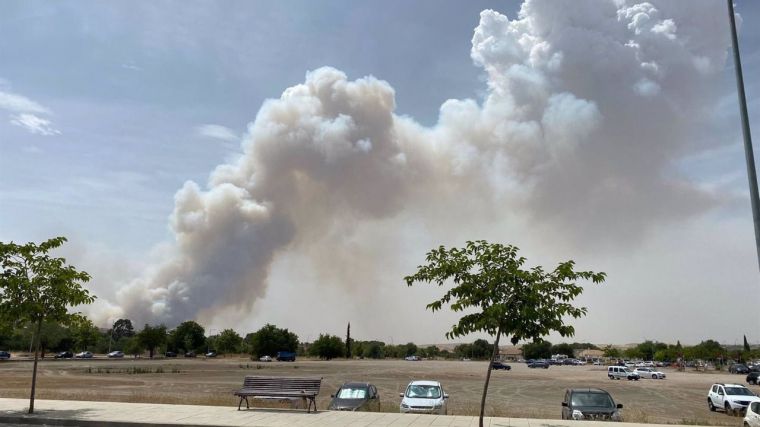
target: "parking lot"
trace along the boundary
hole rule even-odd
[[[339,360],[328,361],[300,360],[293,362],[255,362],[243,358],[138,360],[130,359],[96,359],[83,360],[45,360],[40,363],[37,398],[84,400],[236,406],[238,401],[231,392],[240,387],[244,375],[312,376],[323,377],[322,389],[317,401],[319,410],[326,408],[332,394],[343,381],[366,381],[377,385],[384,411],[398,411],[399,394],[412,379],[432,379],[440,381],[449,395],[449,414],[473,415],[477,413],[482,392],[486,362],[467,361]],[[712,413],[707,409],[706,396],[709,387],[715,382],[736,382],[744,384],[744,375],[734,375],[723,372],[681,372],[665,369],[667,380],[642,379],[638,381],[608,380],[605,366],[553,366],[548,369],[530,369],[523,364],[511,363],[512,371],[493,371],[487,404],[487,414],[495,416],[538,418],[560,418],[560,401],[567,387],[596,387],[609,391],[617,402],[624,405],[622,412],[625,421],[656,423],[693,423],[715,425],[741,425],[741,419],[720,413]],[[32,364],[27,361],[0,362],[0,397],[28,398]],[[760,393],[760,387],[752,385],[751,390]]]

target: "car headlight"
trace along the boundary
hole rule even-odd
[[[620,412],[616,410],[616,411],[613,412],[610,418],[613,421],[621,421],[621,417]]]
[[[406,409],[410,408],[409,407],[407,404],[403,403],[400,404],[401,408]]]
[[[439,409],[442,408],[443,404],[439,402],[440,403],[436,403],[434,406],[435,409]]]
[[[582,412],[578,410],[573,410],[572,414],[572,418],[575,420],[582,420],[583,418],[584,417]]]

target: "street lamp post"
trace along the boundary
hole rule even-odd
[[[742,70],[735,19],[733,0],[727,0],[729,14],[735,70],[738,95],[746,160],[750,191],[750,199],[753,216],[757,255],[758,259],[758,265],[760,268],[760,198],[758,195],[758,187],[750,129],[747,109]]]

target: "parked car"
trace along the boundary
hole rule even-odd
[[[587,420],[621,421],[620,409],[624,406],[621,404],[616,404],[611,396],[607,391],[599,389],[567,389],[562,404],[562,419]]]
[[[535,361],[533,362],[528,364],[528,368],[539,368],[548,369],[550,364],[544,361]]]
[[[93,354],[92,353],[88,351],[84,351],[84,352],[77,353],[75,356],[75,358],[81,358],[83,359],[88,358],[92,358],[93,356]]]
[[[747,375],[746,379],[746,383],[753,384],[758,385],[759,383],[760,372],[751,372]]]
[[[261,357],[258,359],[262,362],[272,362],[272,360],[273,360],[271,356],[266,355]]]
[[[124,353],[121,351],[115,351],[108,353],[107,357],[110,358],[122,358],[124,357]]]
[[[751,402],[746,411],[745,416],[743,422],[743,427],[760,427],[760,402]]]
[[[9,352],[5,351],[0,351],[0,360],[7,360],[11,358],[11,354]]]
[[[418,356],[414,355],[409,355],[411,356],[406,356],[405,359],[407,361],[419,361],[422,359]]]
[[[665,379],[667,376],[662,372],[658,371],[653,368],[647,367],[639,367],[641,368],[636,368],[633,372],[639,375],[640,378]]]
[[[189,358],[194,358],[196,357],[196,353],[193,351],[189,351],[184,354],[184,357]]]
[[[165,357],[168,358],[175,358],[177,357],[177,353],[172,351],[169,351],[165,352]]]
[[[68,351],[58,352],[54,357],[56,359],[74,358],[74,354],[72,352]]]
[[[276,355],[276,360],[279,361],[293,361],[293,363],[296,359],[296,354],[295,352],[283,351],[278,351]]]
[[[213,358],[217,357],[217,355],[216,351],[212,350],[208,352],[205,355],[206,358]]]
[[[494,370],[511,370],[511,366],[507,364],[505,364],[499,361],[493,361],[491,367]]]
[[[732,364],[729,368],[729,372],[735,374],[748,374],[750,371],[748,367],[744,364],[738,363],[734,363],[736,364]]]
[[[630,370],[625,366],[608,366],[608,379],[618,379],[624,378],[628,380],[636,380],[636,382],[640,378],[638,374]]]
[[[375,386],[368,383],[359,383],[349,382],[342,385],[335,394],[331,395],[332,399],[328,407],[329,410],[352,411],[380,411],[380,397]]]
[[[760,397],[757,396],[744,386],[739,384],[729,384],[717,383],[712,386],[708,392],[707,400],[710,411],[715,411],[722,408],[726,413],[732,415],[738,412],[744,412],[750,403],[760,401]]]
[[[446,401],[449,397],[444,391],[440,383],[436,381],[412,381],[407,387],[405,392],[399,394],[402,399],[400,406],[400,413],[424,413],[446,415],[447,411]]]

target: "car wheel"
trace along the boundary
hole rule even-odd
[[[715,412],[716,410],[716,408],[710,398],[708,398],[708,405],[709,409],[711,412]]]
[[[614,380],[615,379],[613,375],[608,375],[608,376],[610,380]]]
[[[652,378],[653,379],[657,379],[658,378],[657,375],[652,375],[651,379]]]
[[[725,406],[725,410],[726,414],[730,415],[734,415],[733,411],[728,403],[726,403]]]

